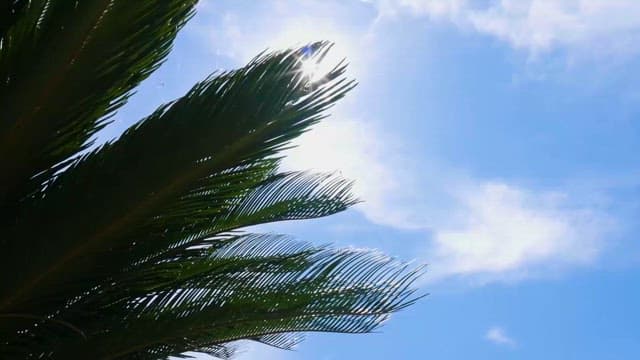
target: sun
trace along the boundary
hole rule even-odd
[[[312,18],[305,18],[296,20],[283,25],[275,35],[260,45],[261,48],[266,44],[268,48],[276,49],[297,48],[302,48],[311,44],[324,40],[330,41],[333,45],[320,61],[318,56],[308,53],[301,56],[300,70],[306,79],[310,82],[316,82],[320,81],[340,63],[348,59],[350,66],[350,71],[352,71],[355,57],[353,44],[354,40],[349,36],[349,33],[340,28],[335,24],[322,19]]]
[[[322,80],[322,78],[332,70],[328,66],[328,62],[322,61],[318,61],[318,59],[313,57],[306,59],[302,60],[301,71],[303,75],[308,81],[313,83]]]
[[[336,51],[336,43],[330,43],[330,48],[319,50],[320,53],[315,53],[313,48],[317,45],[308,45],[301,48],[299,71],[308,82],[313,83],[320,82],[330,73],[346,63],[347,59],[343,51]]]

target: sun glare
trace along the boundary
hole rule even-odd
[[[311,82],[315,82],[319,81],[338,65],[343,60],[348,60],[350,64],[354,64],[355,56],[353,42],[349,36],[334,24],[313,18],[292,22],[283,26],[280,32],[275,36],[266,42],[270,48],[279,49],[302,47],[324,39],[333,42],[333,46],[326,54],[322,61],[318,61],[318,57],[311,54],[305,55],[301,58],[301,70],[303,75]],[[260,47],[265,45],[261,42]],[[351,67],[350,71],[354,71]]]
[[[318,63],[316,58],[310,58],[302,61],[301,70],[303,75],[307,78],[309,82],[316,82],[322,79],[331,69],[327,68],[327,66],[325,62]],[[323,63],[325,63],[324,70],[323,67]]]
[[[302,74],[309,82],[314,83],[320,81],[338,66],[348,60],[348,56],[345,54],[344,47],[334,43],[329,50],[321,56],[318,54],[312,55],[310,51],[309,54],[303,54],[301,58],[300,70]]]

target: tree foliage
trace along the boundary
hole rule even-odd
[[[331,46],[325,43],[260,55],[240,69],[211,75],[181,97],[158,108],[113,141],[92,148],[92,138],[126,102],[135,87],[163,62],[178,31],[193,14],[196,0],[3,0],[0,5],[0,231],[0,358],[15,359],[161,359],[197,350],[221,358],[231,357],[235,340],[248,339],[287,349],[297,343],[296,333],[315,331],[358,333],[374,330],[392,313],[416,301],[410,286],[420,271],[376,252],[309,245],[281,235],[252,233],[246,227],[273,222],[316,218],[340,212],[356,202],[350,192],[351,183],[334,175],[279,171],[280,151],[325,116],[327,110],[355,85],[344,76],[345,64],[339,64],[321,79],[313,82],[301,71],[303,61],[320,61]]]

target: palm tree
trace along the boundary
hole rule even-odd
[[[309,245],[282,235],[249,232],[246,227],[278,221],[316,218],[340,212],[356,202],[350,193],[350,182],[333,175],[278,171],[280,151],[324,116],[326,111],[355,85],[344,77],[345,65],[339,64],[322,79],[313,82],[300,71],[303,61],[320,61],[330,46],[323,42],[296,49],[260,55],[241,69],[212,75],[181,97],[161,107],[125,131],[117,140],[93,147],[91,139],[126,102],[135,87],[162,64],[178,31],[193,14],[196,0],[2,0],[0,7],[0,304],[0,359],[160,359],[194,350],[222,358],[231,357],[235,340],[248,339],[287,349],[294,345],[300,332],[368,332],[380,325],[390,314],[416,301],[411,285],[420,271],[376,252]]]

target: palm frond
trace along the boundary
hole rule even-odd
[[[331,46],[323,41],[298,49],[262,54],[238,70],[214,74],[177,99],[162,106],[114,140],[87,152],[91,137],[107,124],[109,117],[126,102],[134,87],[160,65],[177,33],[192,14],[196,0],[28,0],[0,1],[0,169],[0,232],[0,358],[31,359],[59,358],[146,359],[189,356],[186,351],[200,351],[222,359],[232,357],[237,340],[251,340],[288,350],[308,331],[355,333],[372,331],[391,314],[417,301],[411,285],[422,271],[373,251],[316,246],[281,235],[247,233],[250,226],[280,221],[310,219],[341,212],[358,201],[351,195],[351,183],[335,175],[279,171],[280,152],[325,116],[327,111],[355,85],[344,76],[346,66],[341,62],[321,79],[312,81],[302,71],[304,61],[320,61]]]
[[[110,303],[110,314],[117,305],[126,316],[115,316],[112,320],[123,324],[112,324],[114,330],[105,332],[102,327],[95,333],[89,333],[89,339],[67,344],[70,348],[59,350],[62,355],[94,352],[98,358],[137,358],[138,354],[160,358],[180,354],[186,348],[199,348],[215,345],[219,347],[239,339],[254,339],[285,348],[293,345],[296,340],[285,335],[292,332],[309,331],[322,331],[354,333],[371,331],[381,324],[393,312],[408,306],[416,300],[409,286],[421,270],[408,270],[406,265],[379,254],[360,250],[335,250],[325,247],[315,247],[294,241],[284,236],[250,234],[233,237],[232,241],[197,260],[175,261],[162,264],[168,276],[163,286],[132,294],[131,298],[116,305]],[[104,353],[95,350],[97,343],[105,348]]]
[[[187,95],[165,106],[127,131],[121,138],[80,158],[67,170],[51,182],[42,197],[24,209],[5,246],[9,251],[0,255],[3,261],[23,267],[23,272],[17,276],[4,275],[0,291],[0,309],[10,309],[26,298],[37,298],[61,289],[62,284],[74,284],[72,273],[80,274],[97,270],[95,259],[104,257],[136,240],[129,237],[155,217],[162,215],[159,211],[195,190],[199,190],[211,175],[272,158],[292,140],[322,118],[322,112],[345,94],[354,84],[342,78],[344,67],[338,67],[312,90],[300,70],[300,50],[277,53],[257,58],[246,67],[237,71],[219,75],[195,86]],[[58,221],[55,212],[63,206],[66,215],[75,221]],[[336,185],[348,186],[341,182],[328,185],[339,195]],[[40,249],[42,255],[33,254],[32,248]],[[336,206],[334,212],[345,208],[347,204]],[[24,238],[33,242],[27,247]],[[327,44],[316,44],[320,50]]]
[[[0,103],[0,169],[0,207],[14,212],[22,198],[39,190],[42,183],[53,174],[68,164],[67,158],[90,146],[90,137],[106,125],[110,116],[125,103],[133,88],[157,68],[169,52],[175,35],[192,14],[196,0],[93,0],[79,1],[57,0],[32,0],[28,1],[10,1],[1,15],[8,23],[0,22],[5,29],[0,34]]]

